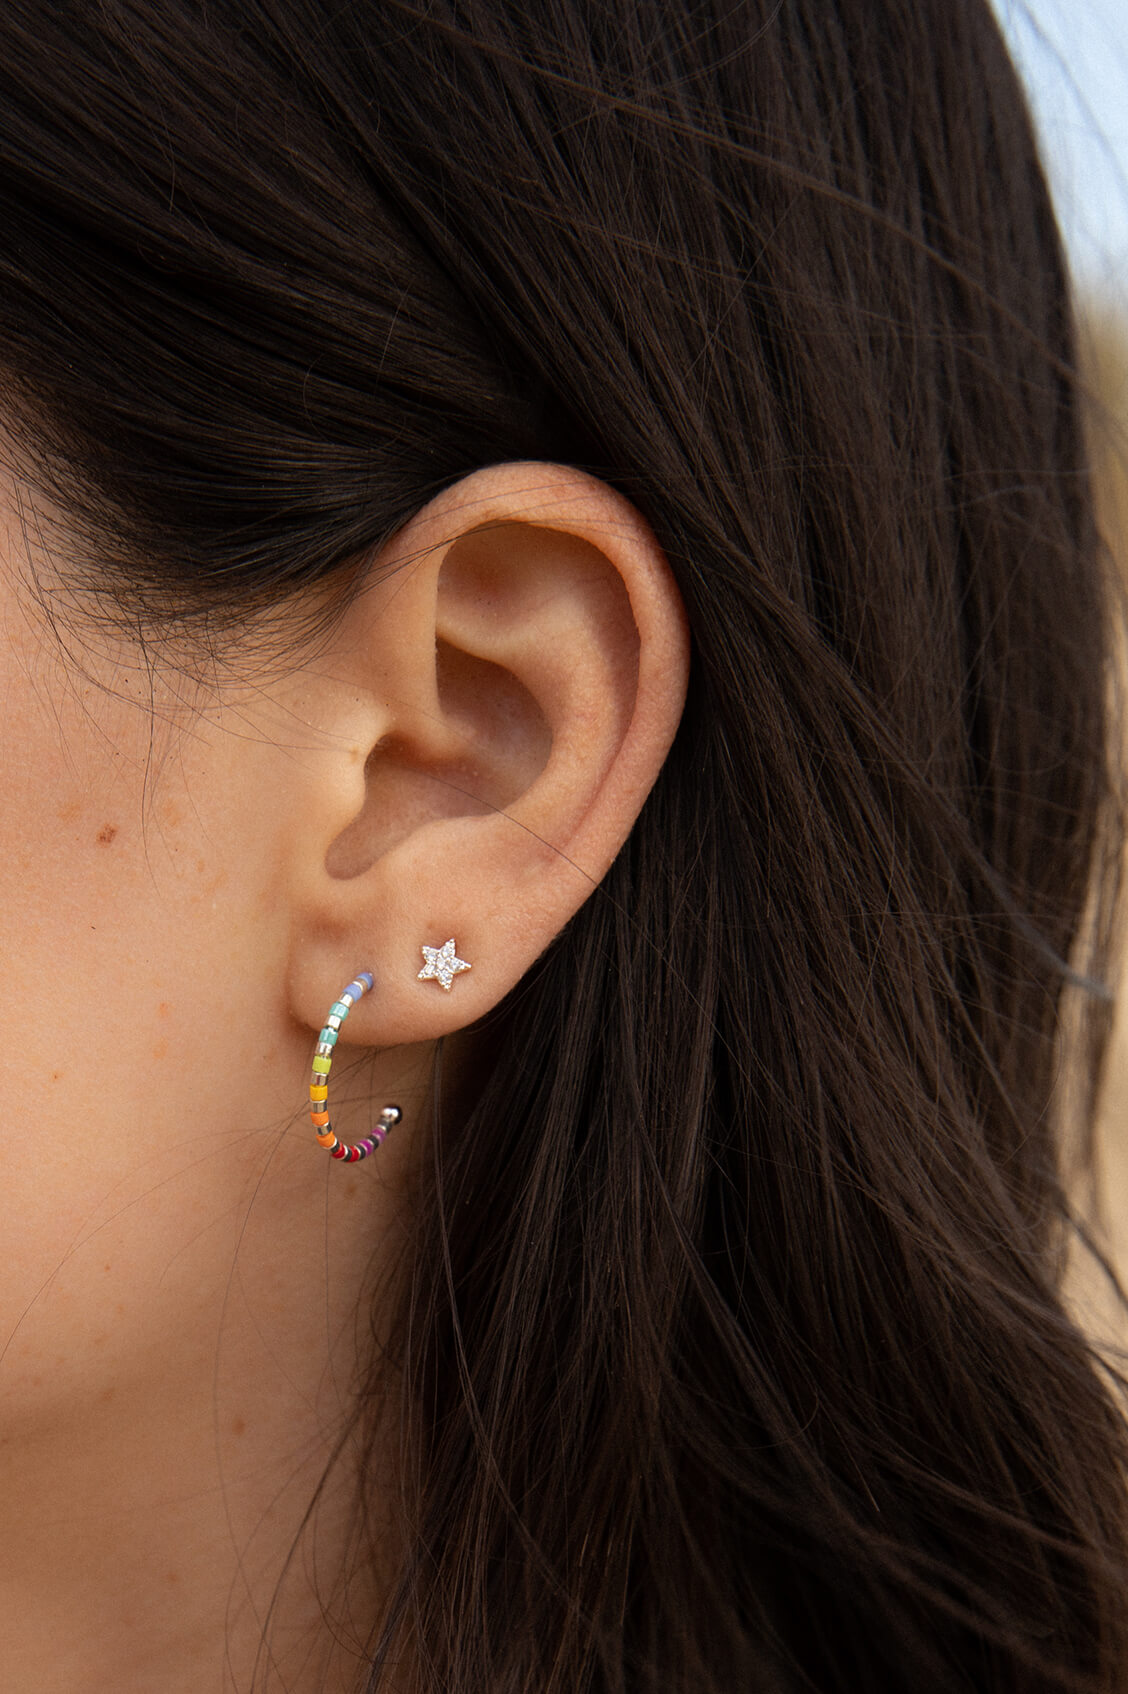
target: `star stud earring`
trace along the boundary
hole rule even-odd
[[[454,976],[461,972],[471,970],[471,965],[457,957],[455,951],[455,942],[452,937],[440,948],[431,947],[424,944],[421,949],[426,962],[424,967],[418,974],[418,980],[435,980],[445,991],[450,992]]]

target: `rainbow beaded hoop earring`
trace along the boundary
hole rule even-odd
[[[372,971],[360,971],[332,1005],[315,1047],[310,1087],[311,1117],[319,1144],[327,1149],[333,1158],[345,1162],[356,1162],[367,1157],[384,1141],[389,1130],[402,1120],[402,1111],[397,1105],[385,1106],[370,1136],[355,1146],[339,1141],[331,1125],[328,1107],[328,1077],[340,1029],[352,1006],[374,987],[374,977]]]

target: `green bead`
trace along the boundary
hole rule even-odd
[[[313,1058],[312,1065],[313,1072],[325,1075],[330,1071],[332,1061],[330,1057],[317,1055]]]

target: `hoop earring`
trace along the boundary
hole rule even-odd
[[[394,1104],[384,1107],[370,1136],[354,1146],[339,1141],[331,1125],[328,1107],[328,1077],[340,1029],[352,1006],[375,986],[373,972],[365,970],[358,973],[332,1005],[315,1047],[310,1087],[310,1113],[319,1144],[328,1150],[334,1159],[351,1163],[364,1159],[384,1141],[389,1130],[402,1120],[402,1110]]]

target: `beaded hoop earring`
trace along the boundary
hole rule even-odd
[[[332,1128],[328,1108],[328,1077],[340,1029],[352,1006],[375,986],[373,972],[365,970],[358,973],[332,1005],[315,1047],[310,1088],[310,1111],[319,1144],[327,1149],[333,1158],[351,1163],[364,1159],[382,1143],[391,1127],[401,1121],[402,1113],[398,1105],[385,1106],[370,1136],[355,1146],[339,1141]]]

